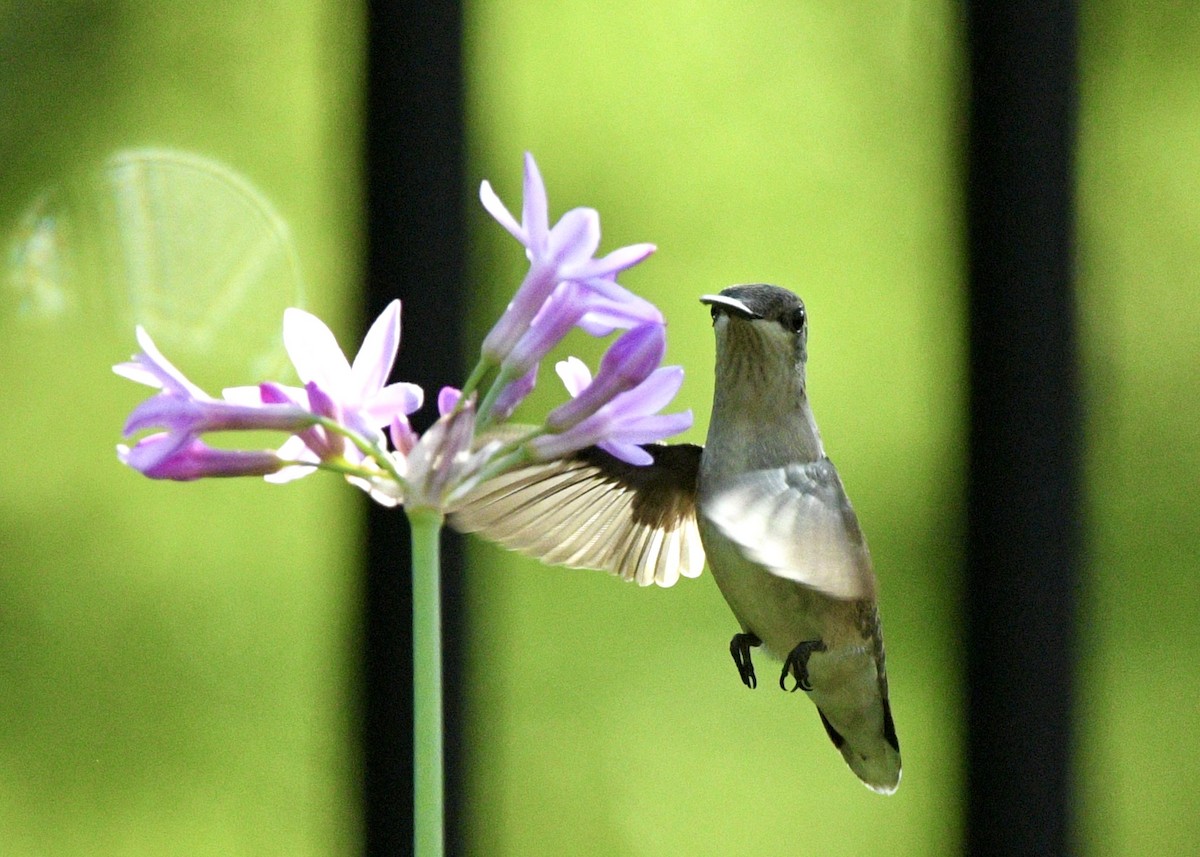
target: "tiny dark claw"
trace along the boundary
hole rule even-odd
[[[802,641],[790,652],[785,660],[779,683],[782,690],[787,691],[786,682],[789,672],[793,674],[796,684],[789,692],[795,692],[798,688],[810,693],[813,689],[808,676],[808,660],[812,653],[825,651],[826,647],[822,641],[818,640]]]
[[[749,648],[760,646],[762,641],[755,635],[748,633],[734,634],[730,644],[730,652],[744,684],[751,689],[756,689],[757,682]]]

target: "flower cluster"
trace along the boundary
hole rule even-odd
[[[462,390],[444,387],[437,396],[438,420],[420,435],[407,418],[423,406],[424,392],[414,383],[387,383],[400,345],[400,301],[393,301],[374,322],[353,361],[348,361],[326,325],[310,313],[290,308],[284,315],[284,344],[303,387],[271,383],[225,389],[217,399],[193,384],[159,352],[145,329],[136,330],[141,352],[113,369],[120,375],[160,390],[133,410],[123,430],[127,437],[149,429],[161,429],[117,450],[121,461],[153,478],[183,480],[209,477],[253,475],[283,483],[322,469],[339,472],[382,504],[444,508],[486,478],[533,461],[554,459],[595,444],[633,465],[648,464],[652,458],[641,446],[690,427],[691,412],[660,414],[683,382],[681,367],[659,367],[665,350],[665,326],[658,308],[616,284],[617,275],[648,257],[656,249],[650,244],[630,245],[596,259],[600,239],[599,216],[594,209],[575,208],[550,227],[545,186],[532,156],[526,154],[521,219],[518,223],[485,180],[479,193],[485,209],[524,246],[531,266],[506,310],[482,342],[481,359]],[[541,361],[574,327],[598,337],[622,330],[602,359],[596,378],[573,356],[555,367],[571,398],[551,412],[540,426],[501,429],[535,385]],[[274,450],[219,449],[204,442],[206,432],[279,430],[289,436]]]

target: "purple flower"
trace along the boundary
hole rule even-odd
[[[398,456],[407,456],[419,440],[419,436],[409,422],[405,414],[395,414],[389,429],[389,434],[394,448]]]
[[[489,418],[492,423],[504,422],[510,418],[517,407],[532,391],[535,387],[539,366],[535,363],[526,374],[504,385],[492,404]]]
[[[660,312],[656,316],[642,310],[642,300],[613,281],[611,293],[603,295],[594,292],[587,295],[587,308],[577,325],[590,335],[599,337],[606,336],[618,329],[630,329],[637,326],[650,323],[664,324]],[[617,298],[611,297],[615,292],[624,293],[627,297]]]
[[[550,413],[545,422],[550,431],[562,432],[594,413],[618,395],[639,385],[658,368],[665,352],[665,329],[662,325],[648,324],[634,328],[621,336],[612,344],[602,359],[598,373],[594,381],[589,376],[581,386],[577,383],[582,377],[577,369],[584,365],[577,360],[567,368],[571,382],[559,372],[573,398]]]
[[[437,400],[437,405],[440,416],[445,416],[451,413],[461,398],[461,391],[455,387],[446,386],[440,389]]]
[[[543,304],[515,345],[505,357],[501,365],[501,383],[520,377],[539,364],[542,359],[588,313],[589,303],[582,287],[572,282],[567,281],[558,284]]]
[[[486,399],[487,414],[483,420],[488,424],[506,420],[520,402],[532,391],[540,361],[577,325],[595,335],[606,335],[621,327],[633,327],[638,330],[663,329],[659,323],[645,324],[628,311],[631,303],[614,301],[587,291],[584,287],[570,281],[560,282],[533,319],[528,328],[502,362],[496,381],[496,400]],[[661,350],[644,373],[648,375],[661,359]]]
[[[289,463],[300,461],[311,463],[291,468],[268,481],[286,482],[310,473],[318,462],[341,458],[359,463],[366,457],[361,450],[349,443],[346,437],[321,425],[312,425],[289,439],[278,452]],[[272,383],[259,384],[259,394],[263,402],[297,402],[314,415],[328,419],[339,424],[344,424],[344,413],[340,406],[315,383],[310,381],[302,391]]]
[[[317,316],[292,307],[284,312],[284,345],[300,378],[306,384],[313,382],[344,411],[347,426],[371,437],[397,413],[410,414],[423,404],[423,392],[419,386],[409,383],[385,384],[394,364],[400,341],[400,300],[393,300],[371,326],[351,365],[328,328]]]
[[[119,460],[151,478],[189,481],[205,477],[263,476],[279,471],[285,464],[273,450],[253,451],[229,450],[212,448],[199,439],[193,438],[179,446],[166,432],[145,437],[133,448],[123,445],[117,447]]]
[[[159,388],[161,392],[137,406],[126,421],[123,432],[126,437],[148,428],[164,428],[168,431],[143,438],[131,449],[122,445],[118,450],[121,460],[152,478],[193,479],[205,475],[204,466],[214,467],[213,475],[235,475],[229,471],[237,466],[270,467],[263,473],[279,469],[278,459],[272,468],[263,460],[254,465],[236,464],[229,455],[207,455],[202,451],[210,449],[196,440],[204,432],[234,430],[264,430],[301,431],[312,425],[313,417],[306,410],[291,403],[244,403],[215,399],[191,382],[161,354],[146,331],[139,325],[135,333],[142,350],[128,362],[114,366],[114,372],[136,382]]]
[[[384,440],[382,429],[421,407],[424,393],[419,386],[409,383],[386,384],[400,344],[400,301],[391,302],[370,328],[352,364],[347,360],[328,327],[313,314],[290,307],[284,314],[284,341],[287,352],[305,386],[304,390],[271,385],[272,397],[283,396],[305,404],[312,412],[336,421],[382,448]],[[340,457],[355,465],[364,461],[365,456],[349,439],[315,426],[310,431],[289,439],[278,451],[280,457],[298,464],[266,477],[272,482],[287,482],[311,473],[318,462]],[[265,395],[259,388],[238,388],[224,391],[227,397],[243,397],[249,394]]]
[[[616,324],[608,330],[641,322],[662,322],[661,313],[654,306],[617,285],[614,280],[618,273],[644,260],[656,248],[648,243],[620,248],[599,259],[594,258],[600,239],[599,214],[592,208],[578,208],[568,211],[551,229],[548,219],[548,206],[545,187],[532,155],[526,153],[522,217],[519,224],[485,180],[481,185],[480,196],[485,209],[526,248],[530,269],[505,313],[485,338],[482,348],[484,358],[495,363],[503,361],[516,345],[558,284],[565,281],[574,282],[600,297],[624,307],[622,318],[627,324]],[[598,319],[588,321],[594,329],[604,327]],[[617,314],[609,312],[605,323],[616,320]]]
[[[662,415],[657,413],[674,397],[684,379],[682,367],[664,367],[655,370],[636,386],[614,396],[606,404],[560,433],[540,436],[529,443],[536,457],[547,461],[595,444],[620,459],[634,465],[648,465],[654,460],[640,445],[657,441],[683,431],[692,425],[692,411]],[[556,365],[558,374],[573,397],[583,397],[593,382],[586,366],[575,357]]]

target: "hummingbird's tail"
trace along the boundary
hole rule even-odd
[[[872,706],[865,712],[857,712],[861,715],[847,720],[839,731],[819,706],[818,712],[826,732],[851,769],[868,788],[880,794],[892,794],[898,786],[902,770],[898,741],[887,697],[880,698],[881,706]]]

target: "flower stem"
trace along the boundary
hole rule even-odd
[[[480,429],[485,428],[491,421],[493,404],[505,385],[512,379],[506,376],[502,368],[484,396],[477,412],[478,416],[478,424]]]
[[[494,364],[494,363],[485,358],[481,358],[476,365],[461,390],[460,404],[467,399],[480,383],[487,372]]]
[[[414,853],[417,857],[442,857],[444,850],[444,801],[440,580],[440,538],[443,516],[438,510],[427,508],[406,508],[411,533],[413,582],[414,756]]]
[[[317,417],[315,423],[323,427],[330,432],[346,437],[367,457],[375,461],[391,477],[406,490],[410,487],[398,471],[392,458],[387,452],[386,446],[377,446],[368,439],[347,427],[328,417]]]

